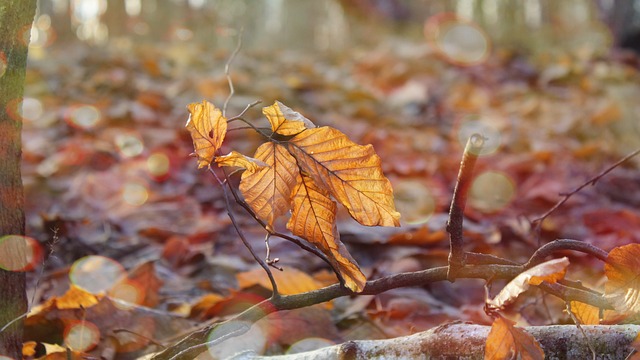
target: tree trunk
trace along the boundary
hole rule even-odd
[[[20,107],[23,95],[30,28],[35,14],[36,0],[3,0],[0,4],[0,268],[0,290],[0,329],[21,316],[27,311],[27,303],[24,272],[11,271],[7,265],[26,255],[23,241],[16,242],[18,246],[13,246],[15,235],[23,239],[25,227],[23,192],[20,167],[21,153],[21,135],[22,121],[18,111]],[[22,321],[17,321],[0,333],[0,354],[17,359],[22,357]]]

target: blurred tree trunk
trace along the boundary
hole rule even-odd
[[[36,7],[36,0],[3,0],[0,4],[0,176],[0,243],[9,235],[23,236],[25,228],[23,192],[20,167],[21,155],[21,132],[22,124],[18,111],[23,95],[30,28],[34,18]],[[0,329],[26,312],[27,308],[25,277],[24,272],[0,270]],[[0,354],[16,359],[22,358],[22,321],[17,321],[0,334]],[[0,264],[18,256],[26,256],[26,252],[20,253],[20,246],[13,247],[3,246],[0,256]]]

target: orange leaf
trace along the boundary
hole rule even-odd
[[[128,276],[117,283],[108,291],[110,297],[126,301],[134,304],[141,305],[153,308],[159,303],[159,290],[162,286],[163,282],[156,274],[154,262],[148,261],[135,268]]]
[[[569,262],[568,258],[564,258],[551,260],[538,265],[520,274],[507,284],[494,299],[488,301],[488,304],[492,307],[500,309],[514,301],[518,296],[529,288],[529,285],[538,285],[545,281],[550,283],[554,283],[563,278],[566,272]]]
[[[316,184],[325,189],[348,210],[351,216],[362,225],[371,226],[399,226],[400,215],[395,209],[391,184],[382,172],[380,159],[375,153],[371,145],[363,146],[354,143],[339,131],[330,127],[319,127],[321,128],[308,129],[297,135],[288,143],[288,148],[297,160],[300,167],[307,172]]]
[[[305,273],[295,268],[288,267],[282,272],[279,271],[273,272],[279,292],[284,295],[289,295],[298,294],[319,289],[323,286],[320,283]],[[271,284],[266,274],[262,268],[256,268],[250,271],[239,273],[235,276],[241,289],[245,289],[254,285],[259,285],[267,289],[272,290]]]
[[[295,135],[303,131],[308,128],[315,128],[316,126],[308,119],[303,116],[299,113],[294,111],[280,102],[276,101],[272,106],[264,107],[262,111],[269,121],[273,132],[276,133],[287,136]]]
[[[227,120],[222,114],[221,110],[217,108],[212,104],[205,100],[200,103],[192,103],[187,106],[190,115],[185,127],[190,133],[192,138],[196,155],[198,159],[198,168],[208,166],[214,158],[216,152],[221,146],[226,134],[227,128]]]
[[[520,359],[525,360],[544,359],[544,353],[540,345],[534,337],[522,329],[514,326],[516,324],[509,320],[499,317],[493,323],[486,341],[485,353],[484,360]]]
[[[273,222],[280,216],[286,213],[290,207],[289,203],[292,190],[295,185],[298,168],[295,160],[282,145],[269,142],[263,144],[256,150],[255,157],[257,161],[263,162],[266,166],[256,171],[245,171],[242,176],[239,188],[247,203],[258,217],[267,223],[267,228],[273,228]]]
[[[576,301],[570,301],[570,307],[571,311],[582,325],[600,325],[599,315],[600,311],[599,308],[593,306],[588,304]]]
[[[605,296],[618,311],[625,312],[636,313],[640,312],[640,244],[631,244],[614,248],[609,252],[605,266],[605,274],[609,280],[605,284]]]
[[[55,308],[60,309],[73,309],[88,308],[95,305],[99,302],[99,297],[88,292],[77,286],[72,284],[67,292],[63,295],[57,298],[52,299],[55,303]]]
[[[249,157],[235,151],[231,151],[229,154],[221,156],[215,157],[216,164],[219,166],[230,166],[239,167],[244,169],[251,173],[258,171],[259,169],[268,165],[260,160]]]
[[[345,280],[345,286],[355,292],[362,292],[366,279],[356,263],[340,240],[335,220],[337,204],[329,198],[328,192],[318,187],[310,177],[303,174],[298,177],[296,186],[293,191],[292,204],[293,208],[291,217],[286,227],[294,234],[303,238],[317,246],[328,258]]]

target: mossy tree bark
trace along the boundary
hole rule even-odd
[[[36,11],[36,0],[3,0],[0,4],[0,244],[11,235],[23,236],[25,229],[23,190],[20,170],[21,154],[21,133],[22,123],[18,111],[23,95],[30,28]],[[10,271],[0,268],[0,329],[21,316],[27,309],[24,272]],[[0,334],[0,354],[16,359],[21,358],[22,336],[22,321],[16,321]],[[24,252],[20,255],[20,248],[6,246],[6,241],[0,254],[7,264],[12,257],[25,256]]]

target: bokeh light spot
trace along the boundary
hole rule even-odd
[[[41,102],[37,99],[29,97],[24,97],[22,104],[22,116],[25,121],[29,121],[33,122],[39,119],[43,114],[43,106]]]
[[[233,321],[224,324],[213,329],[209,335],[207,344],[209,348],[209,353],[213,358],[218,359],[228,358],[241,351],[252,351],[256,353],[262,353],[266,347],[267,339],[263,332],[263,329],[259,326],[252,326],[251,322],[241,321]],[[249,329],[246,333],[238,336],[229,338],[227,332],[242,329],[242,328]],[[225,339],[223,343],[219,345],[221,339]]]
[[[124,185],[122,196],[124,201],[128,204],[134,206],[138,206],[142,205],[147,201],[149,196],[147,188],[143,184],[132,182]]]
[[[483,146],[479,154],[475,155],[485,155],[493,153],[500,147],[502,139],[500,132],[494,127],[482,121],[475,120],[465,122],[462,124],[458,132],[458,140],[462,147],[466,146],[467,142],[472,135],[478,134],[484,137],[484,141]]]
[[[148,173],[154,178],[161,179],[168,175],[170,167],[170,161],[167,155],[160,152],[156,152],[151,155],[147,158],[146,165]]]
[[[128,157],[134,157],[141,154],[144,150],[144,146],[141,139],[137,136],[132,134],[118,134],[115,138],[115,143],[118,149],[123,156]]]
[[[31,271],[41,262],[43,255],[42,247],[40,245],[35,239],[20,235],[8,235],[0,238],[0,269],[11,271]]]
[[[125,281],[116,285],[110,290],[109,295],[113,298],[119,299],[126,302],[139,305],[143,303],[145,294],[138,284],[134,283],[130,281]]]
[[[436,201],[429,187],[423,182],[419,180],[410,180],[401,180],[394,182],[394,189],[395,201],[397,209],[402,215],[403,222],[410,224],[422,224],[426,223],[436,210]]]
[[[100,111],[96,107],[89,105],[79,105],[69,108],[65,117],[65,121],[71,126],[76,128],[88,130],[94,128],[100,121],[102,117]]]
[[[92,255],[81,258],[72,265],[69,275],[71,282],[91,293],[96,294],[105,292],[113,287],[126,273],[123,267],[116,261],[102,256]]]
[[[321,348],[330,346],[336,344],[332,341],[327,339],[321,338],[307,338],[297,342],[290,346],[286,353],[289,354],[293,354],[306,352],[316,350]]]
[[[65,327],[64,333],[64,343],[70,348],[79,352],[86,352],[92,350],[97,345],[100,340],[100,332],[97,326],[91,322],[83,321],[78,321],[76,322],[72,322]]]
[[[453,14],[438,14],[428,20],[425,25],[425,36],[437,53],[446,61],[462,66],[470,66],[482,63],[488,58],[491,48],[491,44],[488,35],[476,24],[471,21],[461,19]]]
[[[509,176],[500,172],[492,171],[486,171],[475,178],[471,187],[469,199],[470,205],[480,211],[489,213],[501,210],[509,204],[515,195],[515,187],[514,183]]]
[[[0,356],[0,360],[16,360],[14,359],[13,358],[1,355]]]

